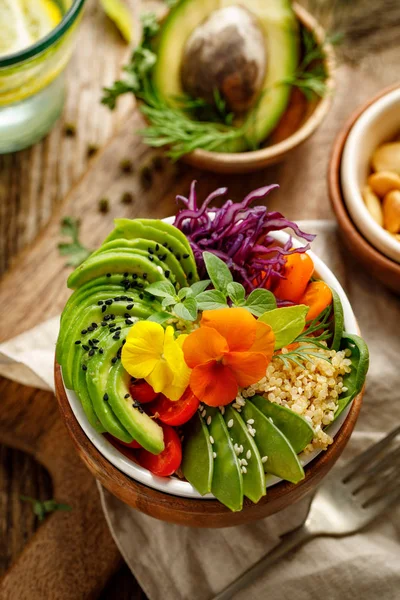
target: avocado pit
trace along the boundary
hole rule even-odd
[[[215,89],[226,102],[229,109],[235,113],[245,112],[253,105],[262,89],[267,67],[267,50],[263,32],[257,20],[250,11],[240,6],[233,5],[215,11],[192,32],[185,45],[181,68],[181,81],[184,91],[192,97],[201,98],[211,103],[214,101]]]

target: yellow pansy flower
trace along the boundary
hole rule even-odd
[[[160,324],[150,321],[138,321],[131,327],[122,350],[121,358],[123,366],[129,374],[136,378],[142,378],[146,380],[156,393],[162,393],[171,400],[178,400],[183,394],[189,383],[191,369],[186,364],[182,348],[183,343],[187,335],[181,334],[176,340],[174,336],[174,329],[169,325],[165,330]]]

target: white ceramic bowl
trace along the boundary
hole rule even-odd
[[[124,456],[101,434],[95,431],[88,421],[78,397],[72,390],[66,389],[66,394],[75,417],[89,439],[105,458],[126,475],[154,489],[177,496],[200,499],[213,499],[212,495],[201,496],[190,483],[173,477],[163,478],[155,476],[147,470]],[[350,333],[358,333],[358,328],[354,314],[344,291],[336,278],[327,266],[314,253],[309,252],[319,276],[331,287],[336,290],[340,297],[343,306],[345,330]],[[331,436],[335,436],[345,420],[350,409],[350,405],[327,430]],[[303,466],[311,462],[321,451],[316,451],[300,458]],[[288,238],[288,234],[284,232],[276,232],[270,234],[283,244]],[[267,476],[267,488],[282,480],[274,476]],[[297,240],[293,239],[293,246],[301,246]],[[174,219],[170,218],[166,222],[172,223]]]
[[[367,208],[360,193],[366,183],[370,170],[371,157],[376,148],[383,143],[390,141],[400,133],[400,87],[399,87],[380,98],[365,110],[354,124],[345,143],[341,165],[341,184],[345,203],[353,221],[363,236],[377,249],[391,259],[400,263],[400,243],[388,232],[374,221]]]

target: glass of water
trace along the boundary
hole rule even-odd
[[[65,97],[65,84],[64,69],[71,55],[73,38],[82,13],[85,0],[0,0],[0,153],[7,153],[23,149],[40,140],[50,129],[62,111]]]

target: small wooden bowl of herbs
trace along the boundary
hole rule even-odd
[[[219,3],[200,0],[178,0],[159,23],[153,13],[142,16],[143,33],[141,42],[134,51],[130,62],[125,68],[125,77],[104,90],[103,103],[113,109],[119,96],[126,93],[134,93],[147,125],[140,132],[148,145],[163,148],[173,160],[181,159],[197,167],[216,172],[251,172],[282,160],[314,132],[328,113],[332,97],[334,62],[333,48],[324,31],[307,11],[288,0],[271,0],[266,4],[250,0],[243,6],[228,2],[221,9]]]

